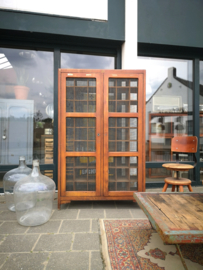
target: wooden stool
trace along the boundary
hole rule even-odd
[[[169,184],[173,185],[172,186],[172,192],[174,192],[176,187],[178,191],[183,192],[183,186],[187,186],[190,192],[192,192],[193,191],[191,185],[191,180],[184,178],[179,177],[179,173],[183,171],[188,171],[191,169],[193,169],[196,164],[196,158],[195,154],[197,150],[197,137],[195,136],[177,136],[172,139],[171,146],[171,151],[175,153],[176,153],[176,163],[166,163],[161,166],[165,168],[168,170],[174,171],[175,173],[174,177],[169,177],[165,178],[165,184],[163,188],[162,192],[166,192],[167,189]],[[194,157],[195,161],[195,165],[194,166],[192,165],[179,163],[179,153],[192,153]]]
[[[186,164],[170,163],[166,164],[163,164],[162,166],[169,170],[177,172],[176,173],[176,177],[169,177],[165,178],[165,184],[163,188],[162,192],[166,192],[167,189],[169,184],[172,185],[172,192],[176,191],[175,190],[176,187],[177,191],[183,192],[183,186],[187,186],[190,192],[192,192],[193,191],[191,185],[191,180],[184,178],[179,177],[179,172],[182,171],[189,171],[189,170],[194,168],[194,166]]]

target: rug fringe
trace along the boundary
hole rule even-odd
[[[102,243],[102,252],[103,258],[105,265],[105,270],[112,270],[110,262],[108,253],[108,249],[106,235],[104,225],[103,219],[101,219],[99,220],[100,226],[101,241]]]

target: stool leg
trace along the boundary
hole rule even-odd
[[[183,192],[183,186],[179,186],[179,191],[182,192]]]
[[[166,182],[163,188],[162,192],[166,192],[168,185]]]
[[[173,185],[172,186],[172,192],[175,192],[175,187],[177,186]]]
[[[176,186],[177,192],[179,192],[179,186],[178,185]]]
[[[188,185],[188,188],[190,192],[193,192],[193,190],[191,186],[192,185]]]

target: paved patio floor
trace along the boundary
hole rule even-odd
[[[18,224],[16,218],[16,213],[8,211],[5,205],[4,195],[0,195],[0,270],[50,270],[54,269],[61,270],[105,270],[102,258],[100,237],[99,218],[115,219],[130,218],[146,218],[146,216],[136,203],[128,201],[119,201],[71,202],[70,204],[62,205],[60,210],[57,209],[57,192],[54,204],[54,209],[50,221],[43,225],[34,227],[25,227]],[[203,192],[203,187],[196,187],[193,192]],[[151,192],[160,191],[162,189],[146,189]]]

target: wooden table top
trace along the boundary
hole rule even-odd
[[[203,243],[203,193],[149,193],[141,192],[143,193],[136,192],[138,193],[134,193],[134,197],[139,205],[143,210],[148,217],[152,225],[157,231],[160,235],[162,239],[165,243],[171,244],[180,243]]]

